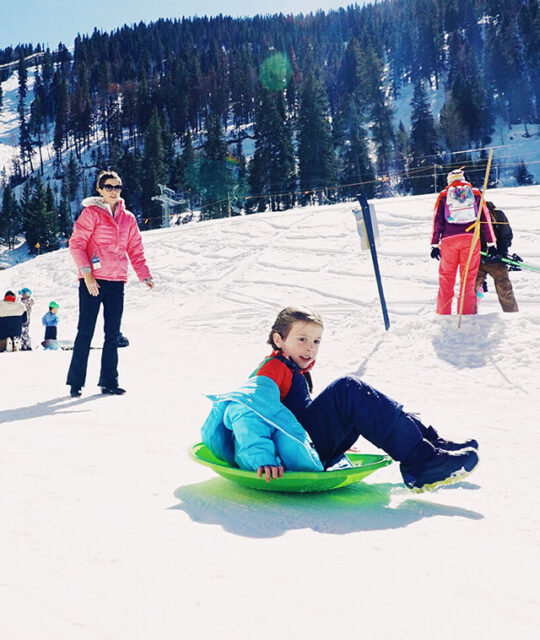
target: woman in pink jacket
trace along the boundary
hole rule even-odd
[[[117,344],[123,309],[124,284],[127,280],[128,258],[141,282],[153,289],[154,283],[145,259],[141,235],[134,215],[125,208],[124,201],[120,196],[122,185],[119,175],[113,171],[101,171],[97,180],[96,189],[100,196],[88,198],[83,201],[83,209],[75,224],[69,243],[69,248],[79,272],[79,316],[78,329],[67,379],[72,397],[79,397],[85,382],[90,347],[100,307],[103,303],[104,329],[105,337],[102,354],[100,375],[98,384],[104,394],[122,395],[126,391],[118,386],[118,365]]]

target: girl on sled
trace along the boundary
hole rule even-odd
[[[453,484],[468,475],[478,465],[477,440],[456,443],[442,439],[433,427],[426,427],[416,416],[403,411],[402,406],[351,374],[338,378],[317,396],[312,398],[311,370],[315,363],[323,332],[323,322],[319,312],[301,307],[288,307],[280,311],[271,329],[268,341],[273,351],[257,368],[246,383],[238,391],[218,396],[211,396],[213,407],[202,428],[202,441],[215,455],[240,468],[255,471],[268,482],[272,479],[277,481],[287,471],[321,471],[347,463],[345,453],[361,435],[399,462],[404,484],[416,492],[431,490],[445,484]]]

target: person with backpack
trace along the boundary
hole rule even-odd
[[[508,266],[499,258],[506,257],[513,238],[512,229],[504,212],[496,208],[493,202],[487,201],[486,203],[494,229],[498,254],[495,258],[482,255],[476,279],[476,291],[481,291],[485,286],[487,273],[493,278],[498,298],[503,312],[518,312],[519,310],[508,274]],[[486,241],[482,230],[481,237],[482,251],[486,253]]]
[[[474,230],[474,226],[478,216],[482,218],[488,253],[491,258],[497,256],[496,239],[487,207],[484,203],[480,212],[481,192],[465,180],[464,167],[449,172],[447,179],[448,186],[439,193],[435,206],[431,244],[431,258],[440,260],[439,273],[439,286],[436,314],[447,315],[452,314],[452,305],[456,276],[458,268],[460,272],[460,291],[457,310],[462,309],[463,314],[473,314],[477,311],[475,282],[480,262],[480,243],[476,242],[471,255],[471,246]],[[467,263],[471,257],[467,271],[465,283],[463,283]],[[463,296],[463,307],[461,300]]]

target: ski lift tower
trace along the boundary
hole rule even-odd
[[[158,183],[158,187],[160,188],[160,195],[152,197],[152,200],[160,201],[162,208],[162,227],[170,227],[170,211],[171,207],[180,205],[186,202],[184,199],[179,199],[176,193],[171,189],[164,185]]]

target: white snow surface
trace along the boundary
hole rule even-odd
[[[0,516],[0,637],[38,640],[317,639],[340,637],[424,639],[539,638],[539,508],[540,274],[526,271],[510,274],[521,312],[502,314],[491,282],[477,316],[440,317],[434,313],[439,265],[428,257],[434,195],[374,201],[380,230],[379,259],[392,327],[385,332],[369,252],[361,250],[350,204],[232,218],[143,233],[146,252],[157,286],[150,292],[130,273],[122,329],[132,345],[120,351],[120,383],[129,391],[122,397],[101,396],[97,387],[100,350],[91,350],[87,382],[81,399],[69,399],[65,379],[71,353],[40,350],[0,354]],[[465,482],[431,493],[416,495],[404,488],[397,463],[376,472],[362,483],[329,493],[294,495],[258,492],[238,487],[188,459],[187,448],[200,439],[199,429],[211,406],[204,394],[231,390],[244,381],[269,350],[265,339],[278,310],[289,304],[309,304],[321,310],[327,324],[314,375],[316,393],[339,375],[352,372],[399,401],[450,439],[478,438],[481,464]],[[0,291],[30,287],[36,300],[30,329],[35,346],[43,336],[40,319],[52,299],[60,304],[59,339],[74,338],[77,320],[77,279],[69,251],[64,249],[0,271]],[[530,263],[540,265],[540,186],[491,191],[487,196],[508,213],[514,232],[514,250]],[[379,451],[362,439],[356,446],[366,452]],[[99,346],[103,328],[98,325],[94,342]]]

